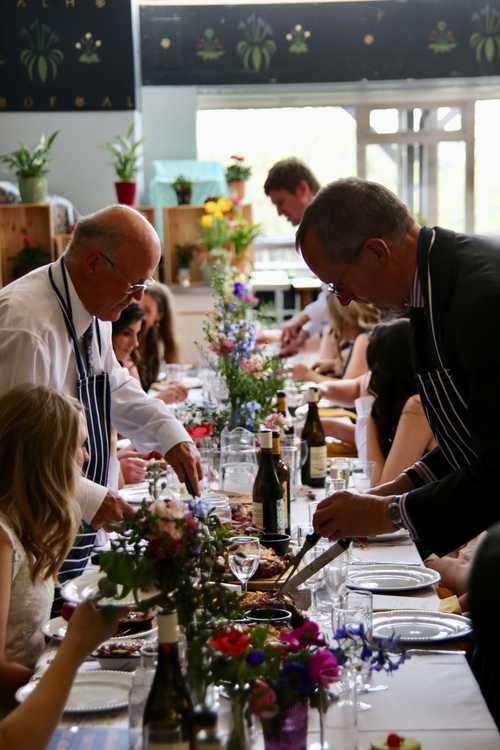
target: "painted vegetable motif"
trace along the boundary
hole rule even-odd
[[[21,62],[26,68],[29,77],[32,81],[37,74],[42,83],[46,82],[50,72],[54,80],[57,76],[58,72],[58,67],[62,62],[64,58],[63,52],[55,46],[59,43],[59,36],[45,24],[40,24],[37,19],[28,28],[23,27],[20,32],[21,36],[27,39],[29,46],[21,52],[20,57]]]
[[[262,18],[253,14],[245,21],[241,21],[238,25],[238,29],[244,32],[245,39],[239,42],[237,46],[237,52],[242,59],[243,65],[246,69],[257,73],[268,69],[273,55],[276,50],[276,44],[272,38],[273,30],[269,23]]]

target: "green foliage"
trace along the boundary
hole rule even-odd
[[[24,144],[18,149],[8,154],[0,155],[0,162],[4,163],[17,177],[41,177],[48,173],[48,165],[50,158],[50,150],[53,143],[60,131],[55,131],[47,138],[43,133],[38,143],[31,148]]]
[[[250,222],[246,222],[240,213],[238,217],[234,223],[233,221],[231,236],[231,240],[233,244],[234,255],[238,259],[242,257],[246,249],[253,241],[260,231],[260,224],[254,224]]]
[[[251,175],[252,171],[251,167],[243,164],[244,157],[235,155],[231,157],[232,163],[227,166],[225,172],[226,181],[229,183],[235,181],[247,181]]]
[[[132,122],[125,136],[117,136],[111,141],[105,144],[105,148],[113,155],[112,165],[117,175],[121,181],[132,181],[137,173],[139,166],[139,157],[138,150],[144,139],[134,140],[134,126]]]
[[[11,259],[12,265],[12,273],[14,278],[18,278],[23,275],[34,269],[47,264],[51,259],[49,252],[41,246],[35,246],[31,245],[29,240],[25,237],[25,243],[22,249]]]
[[[20,60],[26,69],[30,80],[34,80],[35,73],[37,74],[41,82],[46,83],[49,73],[51,71],[53,80],[57,77],[58,67],[65,58],[61,50],[55,47],[59,42],[59,36],[45,24],[41,24],[36,19],[28,28],[23,27],[20,33],[22,37],[26,38],[28,47],[21,51]]]
[[[242,21],[238,24],[238,29],[244,32],[246,38],[238,43],[237,48],[237,52],[242,59],[243,65],[246,69],[259,73],[268,69],[273,55],[277,49],[275,41],[266,37],[273,35],[272,27],[262,18],[252,14],[246,22]]]
[[[197,246],[190,244],[186,244],[182,245],[176,245],[176,253],[178,265],[179,268],[184,269],[189,268],[195,251]]]

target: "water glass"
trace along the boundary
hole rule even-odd
[[[157,648],[155,644],[145,644],[141,649],[141,655],[140,664],[133,674],[132,677],[129,695],[129,708],[128,712],[129,724],[129,750],[141,750],[142,746],[143,720],[144,707],[149,693],[154,676],[156,663],[157,652]]]
[[[202,500],[207,504],[207,512],[212,511],[213,515],[217,516],[222,524],[231,524],[232,517],[231,516],[231,510],[229,498],[228,496],[220,494],[207,494],[202,496]]]
[[[286,465],[288,466],[290,474],[290,500],[292,501],[296,500],[297,488],[300,482],[299,476],[298,453],[298,448],[295,446],[289,446],[282,443],[281,446],[281,452],[282,458]]]
[[[360,611],[363,615],[363,621],[365,625],[365,631],[368,638],[371,638],[372,626],[373,604],[373,597],[372,592],[364,590],[351,589],[346,591],[343,597],[343,606],[348,610],[353,610]]]
[[[348,563],[346,555],[342,554],[327,565],[324,569],[325,581],[332,605],[337,608],[343,604],[343,598],[345,590],[345,582],[347,575],[348,567]]]
[[[366,493],[371,487],[375,485],[376,471],[376,461],[362,461],[359,459],[350,459],[350,469],[351,467],[350,483],[354,490],[359,493]]]
[[[325,495],[328,496],[334,492],[340,490],[348,489],[351,467],[348,459],[338,457],[330,459],[327,474],[325,488]]]
[[[357,750],[357,713],[355,685],[341,680],[321,690],[318,713],[312,711],[310,726],[310,733],[313,737],[319,735],[319,742],[315,741],[308,744],[308,750]],[[316,725],[319,719],[319,727]]]
[[[231,538],[228,549],[228,556],[229,566],[232,572],[242,585],[242,594],[246,594],[248,581],[254,574],[258,568],[260,557],[260,545],[258,537],[244,536]]]

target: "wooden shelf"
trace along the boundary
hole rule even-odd
[[[140,213],[155,227],[155,210],[153,206],[149,206],[143,205],[145,206],[136,206],[136,210]]]
[[[190,267],[191,281],[193,285],[203,284],[203,279],[201,267],[208,251],[200,244],[200,219],[204,212],[204,206],[187,205],[163,207],[163,222],[165,257],[165,280],[169,285],[177,283],[177,261],[176,246],[189,244],[196,246],[196,252]],[[244,220],[252,223],[252,206],[247,204],[240,207]],[[247,257],[253,260],[253,245],[247,249]]]
[[[54,259],[53,232],[53,227],[51,207],[49,204],[0,204],[0,211],[0,283],[4,285],[13,279],[12,272],[12,258],[20,251],[24,244],[24,236],[30,236],[32,245],[41,245]]]

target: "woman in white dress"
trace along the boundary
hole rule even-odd
[[[49,619],[54,590],[54,581],[75,537],[80,521],[80,509],[74,497],[76,477],[85,459],[86,426],[79,402],[42,386],[23,385],[0,397],[0,545],[0,703],[5,707],[18,687],[29,680],[36,662],[44,647],[42,627]]]

